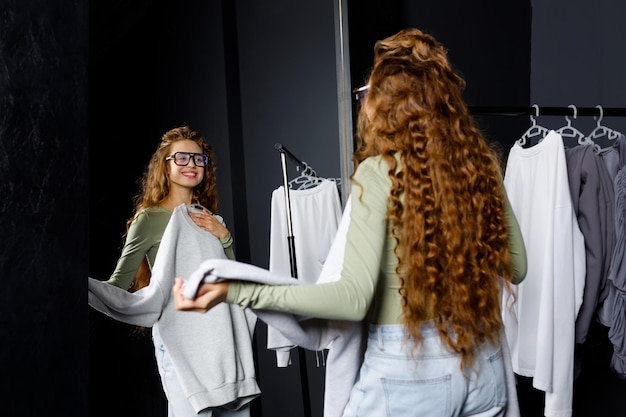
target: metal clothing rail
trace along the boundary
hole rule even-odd
[[[304,169],[308,166],[279,143],[275,143],[275,147],[280,153],[283,178],[283,185],[284,189],[288,236],[287,236],[289,252],[291,272],[291,277],[298,278],[294,237],[293,233],[290,201],[286,160],[286,155],[301,168]],[[308,380],[308,373],[306,365],[306,358],[304,349],[299,346],[297,346],[300,369],[301,385],[305,417],[311,417],[311,405]]]
[[[305,169],[307,168],[307,164],[306,164],[302,161],[299,159],[286,148],[281,145],[283,144],[277,143],[274,146],[274,147],[283,154],[287,155],[291,160],[297,164],[300,168]]]
[[[288,235],[287,234],[291,272],[291,277],[298,278],[294,238],[292,224],[290,199],[288,181],[287,169],[285,156],[288,156],[301,167],[304,168],[307,166],[279,143],[274,146],[280,153],[285,199],[287,227]]]
[[[526,115],[543,116],[583,116],[606,117],[626,117],[626,107],[604,107],[600,106],[590,107],[544,107],[535,105],[526,107],[522,106],[469,106],[470,112],[474,115],[491,115],[514,116]]]

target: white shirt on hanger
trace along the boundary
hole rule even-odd
[[[572,414],[574,367],[575,323],[577,313],[582,303],[586,269],[585,260],[585,245],[572,204],[568,180],[565,154],[562,136],[551,130],[540,143],[525,149],[517,143],[510,149],[504,182],[511,204],[519,223],[526,246],[528,261],[528,270],[525,280],[515,288],[517,299],[512,312],[504,299],[503,314],[505,328],[511,351],[514,371],[519,375],[532,377],[534,387],[545,392],[545,417],[566,417]]]

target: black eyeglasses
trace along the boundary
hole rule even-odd
[[[198,167],[203,167],[207,166],[209,161],[209,157],[205,154],[201,153],[179,152],[175,152],[175,153],[165,158],[166,161],[173,160],[176,165],[181,166],[187,166],[190,160],[193,159],[194,165]]]
[[[367,92],[370,87],[369,83],[368,85],[367,85],[354,89],[353,92],[355,95],[355,99],[358,101],[362,101],[365,96]]]

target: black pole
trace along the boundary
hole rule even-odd
[[[289,250],[291,272],[291,276],[298,279],[295,246],[292,225],[290,199],[289,194],[288,179],[285,154],[287,154],[302,166],[304,166],[304,164],[287,151],[282,145],[276,144],[275,148],[280,151],[283,176],[283,182],[285,198],[286,213],[288,233],[287,237]],[[306,363],[306,358],[304,349],[299,346],[297,348],[300,368],[301,382],[303,402],[305,417],[311,417],[311,406],[308,379],[308,373]]]

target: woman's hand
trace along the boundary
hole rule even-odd
[[[190,212],[189,214],[194,223],[204,230],[211,233],[215,236],[220,240],[226,238],[229,234],[228,229],[222,225],[218,219],[212,214],[203,208],[203,213]]]
[[[228,282],[210,283],[200,283],[195,299],[188,299],[183,296],[183,279],[176,276],[174,285],[172,289],[176,310],[187,311],[192,311],[205,313],[218,304],[226,300],[228,289]]]

